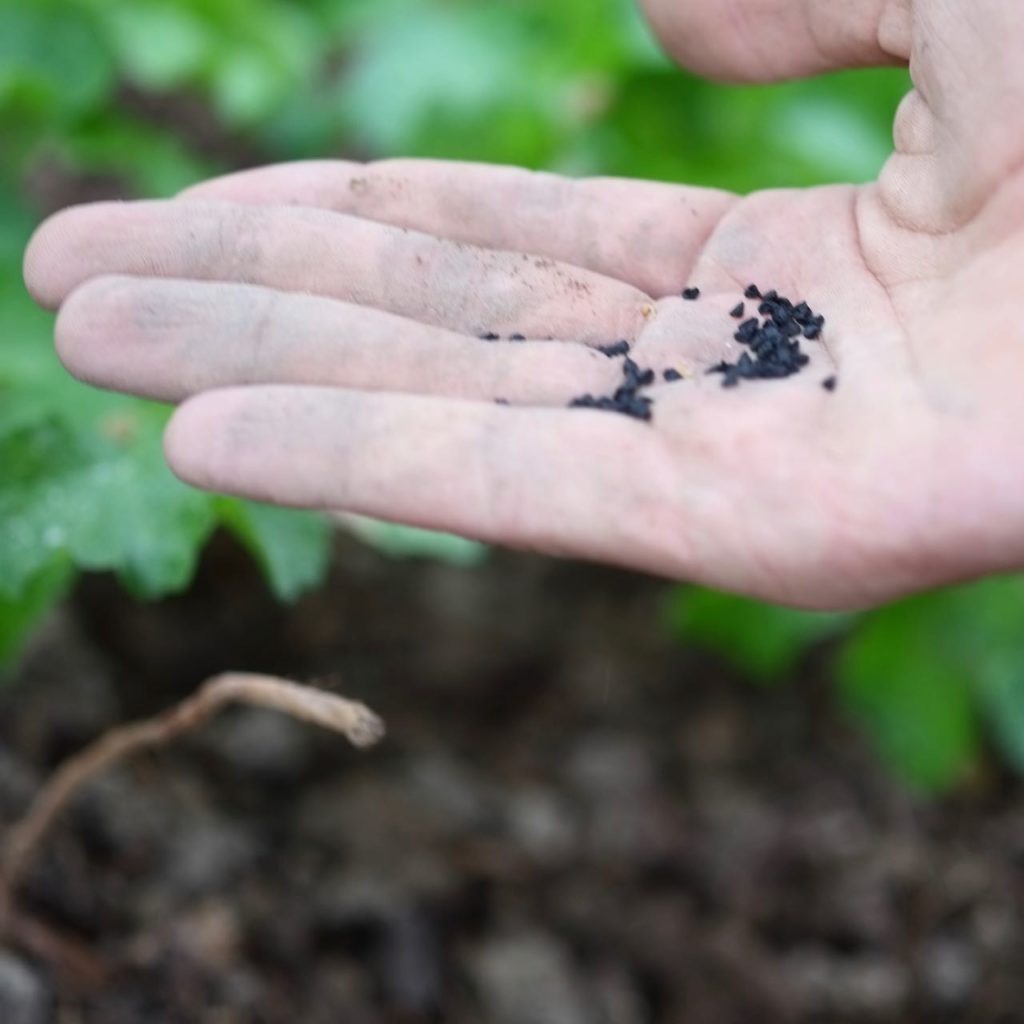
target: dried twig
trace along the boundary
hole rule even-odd
[[[60,766],[38,794],[22,820],[11,829],[3,849],[0,867],[0,920],[14,893],[34,853],[66,805],[92,778],[112,764],[142,750],[167,744],[201,725],[225,705],[236,702],[270,708],[345,735],[358,748],[370,747],[384,737],[383,721],[366,706],[326,692],[276,678],[249,674],[225,674],[207,681],[194,696],[157,717],[111,730]]]

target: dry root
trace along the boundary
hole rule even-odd
[[[366,706],[331,693],[276,678],[250,674],[224,674],[207,681],[194,696],[155,718],[113,729],[61,765],[43,787],[20,822],[10,829],[0,856],[0,931],[19,931],[36,948],[45,945],[45,926],[32,924],[13,912],[13,895],[43,841],[66,806],[96,775],[115,763],[141,751],[168,744],[200,726],[227,704],[240,703],[272,709],[339,733],[360,749],[372,746],[384,737],[384,722]]]

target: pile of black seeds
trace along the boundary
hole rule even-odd
[[[624,380],[612,395],[597,397],[587,394],[574,399],[570,402],[570,408],[589,408],[620,413],[644,421],[650,421],[652,417],[653,400],[641,394],[642,389],[653,384],[655,380],[654,370],[647,368],[643,369],[629,356],[630,344],[624,340],[598,349],[611,358],[622,356]]]
[[[724,388],[736,388],[741,381],[781,379],[796,375],[811,362],[800,346],[803,340],[815,341],[821,338],[826,318],[814,312],[806,302],[795,303],[772,290],[762,294],[758,286],[751,284],[744,293],[744,299],[758,302],[757,315],[744,319],[747,309],[745,300],[740,302],[728,313],[731,318],[742,321],[732,337],[748,349],[733,363],[723,361],[708,370],[708,374],[722,374]],[[569,404],[569,408],[587,408],[620,413],[644,421],[652,420],[653,400],[641,392],[655,383],[655,371],[649,368],[641,369],[630,356],[631,346],[627,340],[597,347],[608,358],[623,358],[623,382],[611,395],[597,396],[586,394],[573,399]],[[677,369],[666,369],[663,374],[664,381],[672,383],[686,379]],[[699,288],[688,287],[681,292],[683,300],[696,301],[702,296]],[[497,333],[487,332],[479,335],[480,340],[490,342],[504,340]],[[830,393],[837,388],[837,378],[832,376],[821,383]],[[511,334],[507,340],[517,342],[526,341],[522,334]]]
[[[754,317],[744,320],[734,335],[735,340],[748,348],[735,363],[721,362],[708,372],[723,374],[723,387],[735,387],[743,380],[783,379],[800,372],[811,361],[801,348],[800,339],[817,340],[821,335],[826,319],[815,313],[806,302],[794,303],[773,290],[762,294],[756,285],[750,285],[744,294],[747,300],[761,300],[756,312],[763,318]],[[745,314],[745,304],[741,303],[729,314],[739,320]]]

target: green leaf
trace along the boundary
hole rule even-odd
[[[197,77],[212,57],[215,40],[209,28],[200,17],[179,3],[136,2],[131,4],[109,4],[103,12],[107,27],[117,51],[122,71],[129,79],[144,87],[155,90],[166,90],[182,86]]]
[[[245,501],[222,499],[218,505],[221,520],[246,546],[264,569],[271,587],[277,597],[285,602],[294,600],[303,592],[322,583],[329,567],[331,532],[328,522],[320,515]]]
[[[1024,775],[1024,577],[1018,575],[991,579],[950,592],[947,599],[948,609],[942,628],[948,643],[955,643],[958,656],[970,671],[981,712],[989,724],[995,745],[1011,766]]]
[[[840,632],[850,623],[852,617],[838,614],[804,612],[763,603],[711,590],[692,588],[677,588],[670,597],[668,611],[670,627],[683,639],[707,647],[764,683],[777,681],[792,670],[808,650],[821,641]]]
[[[943,628],[947,606],[944,595],[922,597],[870,614],[842,652],[836,669],[842,696],[866,728],[878,752],[913,788],[930,792],[945,790],[959,781],[979,753],[980,739],[971,672],[944,641]]]
[[[111,94],[115,84],[115,66],[94,21],[82,12],[51,0],[35,0],[30,4],[20,0],[0,0],[0,114],[9,106],[45,113],[56,119],[93,107]]]
[[[1018,652],[1016,656],[993,657],[985,669],[979,681],[979,690],[983,711],[989,723],[995,743],[1009,764],[1020,774],[1024,774],[1024,664]]]
[[[17,599],[0,599],[0,666],[14,659],[33,627],[65,596],[75,576],[72,566],[66,558],[57,557],[32,578]]]
[[[465,568],[473,567],[482,563],[487,556],[488,548],[481,543],[453,535],[385,522],[355,515],[345,515],[342,519],[343,524],[365,543],[391,557],[400,558],[428,558]]]
[[[192,578],[198,549],[216,524],[210,499],[176,481],[161,458],[159,427],[141,402],[135,412],[101,425],[109,434],[78,432],[57,418],[12,432],[0,439],[0,467],[4,468],[0,490],[0,598],[16,599],[56,556],[65,555],[84,569],[117,571],[125,585],[144,598],[182,589]]]

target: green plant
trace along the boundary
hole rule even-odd
[[[1014,771],[1024,772],[1024,577],[1004,577],[917,597],[859,616],[820,615],[773,607],[718,593],[681,589],[673,595],[669,608],[670,625],[681,638],[716,651],[757,680],[767,683],[783,680],[809,652],[828,639],[833,676],[840,699],[863,725],[882,758],[913,787],[925,791],[945,791],[961,781],[984,753],[986,741]]]

